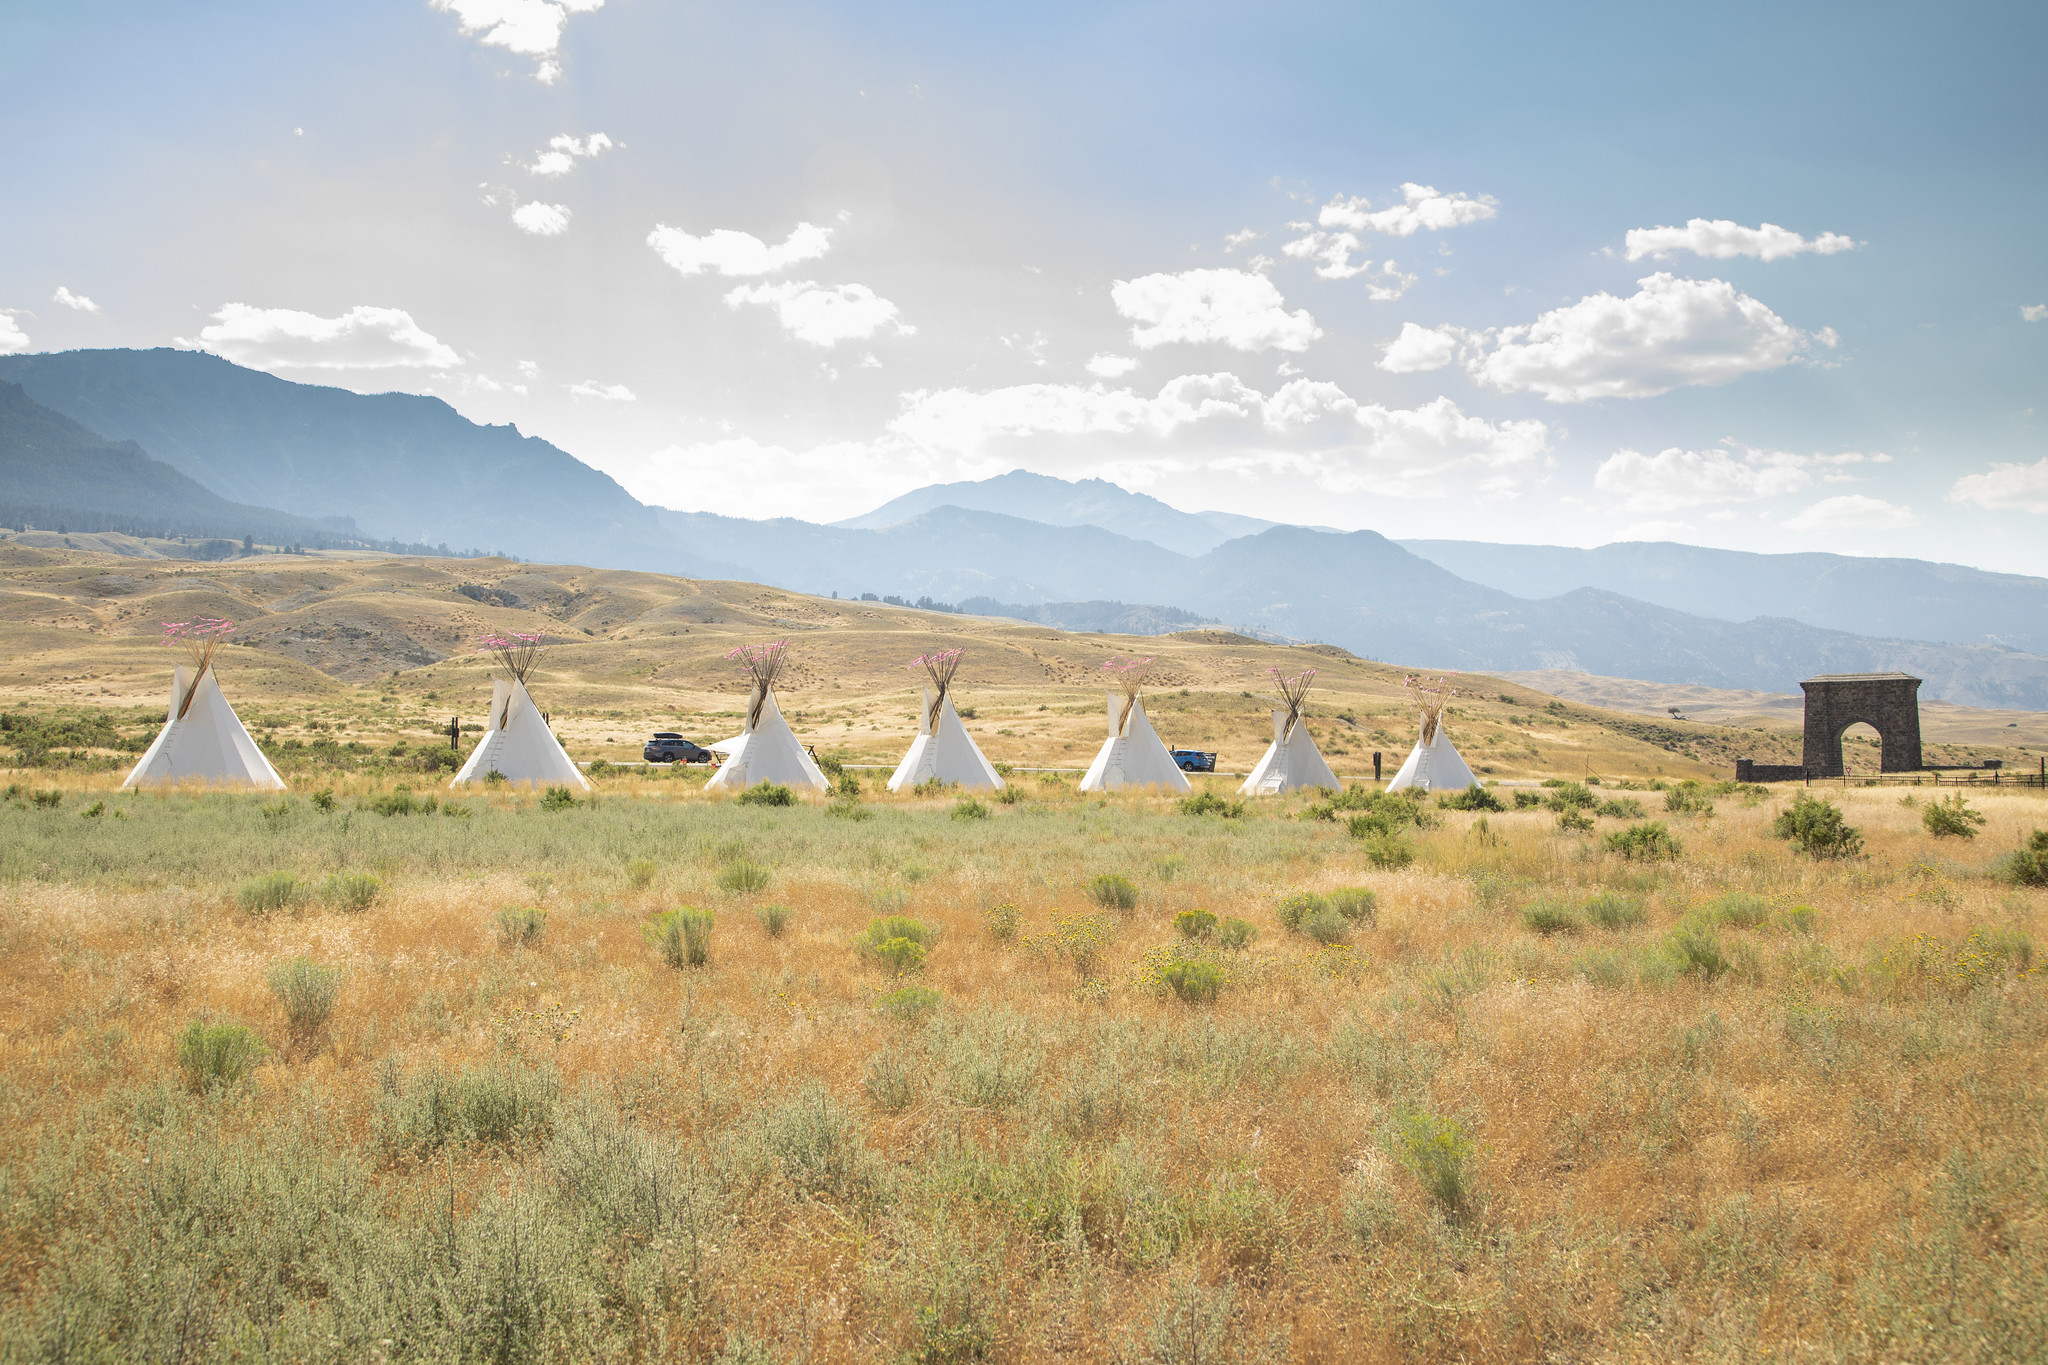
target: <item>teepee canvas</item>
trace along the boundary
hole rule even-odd
[[[166,724],[122,784],[122,788],[189,781],[283,791],[286,785],[251,737],[221,691],[212,666],[214,652],[234,626],[225,620],[205,620],[166,624],[165,642],[185,645],[193,662],[176,666]]]
[[[1411,677],[1403,684],[1416,694],[1420,718],[1420,734],[1417,744],[1387,787],[1389,792],[1413,788],[1424,791],[1463,791],[1479,781],[1446,736],[1442,723],[1442,712],[1449,699],[1458,694],[1446,677],[1426,679]]]
[[[565,786],[588,791],[589,783],[555,737],[527,690],[526,680],[545,643],[540,635],[517,634],[509,636],[486,636],[479,642],[481,649],[495,657],[510,677],[493,676],[493,697],[483,737],[450,783],[451,787],[488,781],[494,772],[507,782],[537,786]]]
[[[774,783],[824,792],[831,786],[780,714],[772,688],[782,665],[788,642],[782,641],[763,645],[744,646],[729,653],[727,657],[738,660],[749,675],[752,684],[743,732],[732,740],[711,747],[727,755],[704,789],[738,792],[759,783]]]
[[[1139,686],[1143,671],[1153,660],[1120,660],[1112,658],[1103,667],[1117,676],[1122,689],[1107,693],[1108,736],[1078,787],[1084,793],[1154,787],[1185,794],[1193,788],[1149,723],[1139,698]]]
[[[932,780],[971,789],[1001,790],[1005,784],[963,725],[954,707],[949,688],[963,651],[957,649],[936,652],[913,661],[911,668],[924,668],[934,686],[923,691],[918,733],[886,785],[890,791],[902,791]]]
[[[522,681],[493,678],[492,704],[486,732],[449,785],[486,782],[493,771],[511,783],[539,786],[565,786],[587,790],[590,784],[559,743],[536,706]]]
[[[1267,795],[1311,787],[1341,790],[1341,785],[1321,755],[1305,723],[1305,701],[1316,673],[1312,668],[1289,680],[1278,668],[1270,668],[1287,707],[1273,710],[1274,739],[1239,790],[1241,795]]]

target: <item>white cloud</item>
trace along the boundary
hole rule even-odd
[[[511,215],[514,224],[527,233],[539,236],[557,236],[567,232],[571,211],[565,206],[535,201],[519,206]]]
[[[560,176],[572,170],[577,158],[593,158],[617,145],[611,138],[600,131],[582,140],[568,134],[558,135],[551,139],[547,149],[537,154],[533,163],[525,168],[532,174],[549,177]]]
[[[1440,369],[1454,361],[1459,345],[1459,334],[1453,329],[1427,329],[1411,322],[1404,324],[1400,335],[1385,347],[1377,368],[1399,374],[1426,372]]]
[[[887,439],[874,444],[852,441],[830,442],[806,448],[793,448],[739,435],[718,440],[673,446],[607,468],[636,497],[653,505],[765,519],[795,515],[822,521],[847,515],[849,510],[876,506],[919,482],[939,481],[952,472]]]
[[[1486,495],[1508,495],[1546,466],[1550,440],[1544,423],[1532,419],[1495,424],[1463,413],[1446,397],[1410,410],[1358,403],[1333,384],[1296,379],[1267,396],[1228,373],[1176,377],[1151,397],[1100,385],[1029,384],[983,392],[960,389],[909,392],[889,431],[920,448],[960,460],[1002,463],[989,448],[1023,438],[1088,438],[1086,448],[1097,467],[1140,482],[1162,470],[1217,469],[1253,477],[1276,473],[1302,474],[1329,492],[1366,491],[1400,497],[1440,497],[1475,486]]]
[[[1407,237],[1423,229],[1440,230],[1497,216],[1497,200],[1483,194],[1476,199],[1461,193],[1441,194],[1431,186],[1403,183],[1404,203],[1373,212],[1366,198],[1336,198],[1319,210],[1318,225],[1355,232],[1371,232]]]
[[[1768,307],[1724,281],[1683,279],[1661,272],[1638,280],[1639,292],[1624,299],[1602,292],[1542,315],[1534,323],[1476,336],[1466,366],[1477,381],[1504,392],[1535,392],[1551,402],[1576,402],[1605,397],[1648,397],[1687,385],[1719,385],[1750,373],[1778,368],[1797,360],[1815,343],[1830,347],[1837,341],[1830,328],[1810,335],[1788,324]]]
[[[2048,304],[2038,304],[2034,305],[2022,305],[2021,314],[2024,320],[2028,322],[2037,322],[2048,320]]]
[[[1175,274],[1158,273],[1113,283],[1111,297],[1120,314],[1141,324],[1132,330],[1132,341],[1143,350],[1174,342],[1198,343],[1219,342],[1245,352],[1275,348],[1299,353],[1323,333],[1306,309],[1287,313],[1281,292],[1262,274],[1227,268],[1192,270]]]
[[[334,319],[289,309],[265,309],[229,302],[213,315],[216,322],[202,329],[196,339],[176,338],[178,346],[214,352],[238,364],[263,369],[367,370],[388,368],[449,369],[461,364],[457,353],[425,331],[404,310],[359,306]]]
[[[1665,259],[1681,251],[1712,259],[1756,258],[1768,262],[1807,253],[1828,255],[1850,250],[1861,244],[1845,235],[1825,231],[1812,240],[1769,222],[1752,229],[1731,221],[1693,218],[1683,228],[1667,226],[1629,230],[1625,236],[1626,258],[1632,262],[1648,257]]]
[[[1920,518],[1906,507],[1862,494],[1847,494],[1822,500],[1780,523],[1783,528],[1797,532],[1830,532],[1848,530],[1880,530],[1899,529],[1917,524]]]
[[[1852,477],[1843,472],[1847,466],[1865,463],[1888,463],[1889,455],[1853,453],[1805,455],[1725,444],[1730,447],[1695,452],[1672,447],[1650,456],[1626,448],[1605,459],[1595,472],[1594,484],[1597,490],[1620,498],[1624,507],[1637,511],[1660,512],[1710,504],[1759,500],[1802,491],[1821,479],[1838,482]]]
[[[869,338],[886,328],[902,335],[914,334],[916,328],[901,321],[896,305],[862,284],[852,284],[829,287],[806,281],[742,286],[725,294],[724,301],[735,310],[748,303],[773,307],[781,325],[797,339],[819,346],[829,346],[844,340]]]
[[[54,301],[76,311],[98,314],[102,311],[100,305],[90,298],[70,291],[67,287],[60,285],[52,296]]]
[[[750,277],[776,272],[796,263],[821,257],[828,252],[832,230],[801,221],[781,244],[772,246],[748,233],[727,229],[716,229],[700,237],[682,230],[657,224],[646,240],[666,264],[686,276],[710,272],[730,277]]]
[[[1373,301],[1397,300],[1418,277],[1400,271],[1393,259],[1378,263],[1369,258],[1354,262],[1351,255],[1364,249],[1360,234],[1375,233],[1407,237],[1423,229],[1444,229],[1495,216],[1498,205],[1490,196],[1442,195],[1431,187],[1410,183],[1403,185],[1405,203],[1374,212],[1366,198],[1335,198],[1320,210],[1315,226],[1305,222],[1289,224],[1304,235],[1283,245],[1282,251],[1293,258],[1319,261],[1315,272],[1320,278],[1340,280],[1365,277]]]
[[[430,0],[435,9],[456,14],[463,34],[477,37],[484,45],[500,47],[519,55],[538,58],[535,76],[545,84],[551,84],[561,76],[561,65],[555,59],[569,14],[588,13],[601,8],[605,0]]]
[[[1102,379],[1117,379],[1137,368],[1141,362],[1134,358],[1108,353],[1100,353],[1090,358],[1085,367],[1090,374]]]
[[[13,317],[5,311],[0,311],[0,355],[13,354],[29,350],[32,343],[27,335],[23,333]]]
[[[2048,457],[2030,464],[2010,463],[1994,463],[1988,471],[1962,477],[1953,486],[1947,496],[1950,501],[1999,510],[2020,510],[2039,514],[2048,513]],[[6,349],[4,333],[0,333],[0,350]]]
[[[1224,239],[1226,253],[1234,250],[1241,246],[1258,239],[1265,235],[1262,231],[1248,227],[1238,231],[1227,234]]]
[[[594,381],[585,381],[568,387],[568,392],[573,396],[615,402],[637,402],[637,395],[624,385],[602,385]]]

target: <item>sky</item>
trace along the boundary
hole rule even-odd
[[[682,3],[665,0],[365,0],[336,6],[75,0],[0,6],[0,352],[184,345],[305,382],[440,395],[468,417],[545,437],[657,505],[743,516],[839,520],[921,485],[1012,470],[1109,479],[1182,507],[1416,537],[1581,545],[1656,538],[1741,549],[1908,555],[2048,575],[2048,80],[2048,8],[2037,4],[1614,5]]]

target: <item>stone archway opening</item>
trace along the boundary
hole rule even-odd
[[[1844,776],[1861,776],[1874,775],[1884,771],[1882,764],[1883,738],[1875,726],[1867,722],[1857,721],[1849,724],[1844,730],[1838,742]]]

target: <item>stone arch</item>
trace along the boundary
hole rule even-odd
[[[1922,746],[1917,690],[1923,680],[1901,672],[1818,676],[1801,683],[1806,696],[1803,753],[1803,766],[1808,777],[1843,777],[1842,736],[1851,725],[1865,723],[1877,731],[1881,742],[1880,772],[1914,772],[1922,767]]]

